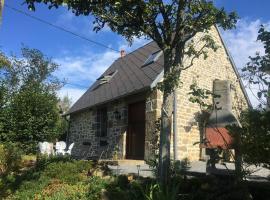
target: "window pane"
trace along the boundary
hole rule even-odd
[[[97,123],[98,125],[97,130],[98,136],[103,137],[107,136],[107,110],[106,108],[102,108],[97,111],[97,117],[98,123]]]
[[[149,56],[143,65],[144,66],[152,63],[156,61],[162,53],[162,51],[158,51],[156,52],[155,52]]]

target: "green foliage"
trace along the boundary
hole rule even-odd
[[[14,182],[16,172],[17,173],[18,173],[21,166],[22,156],[22,151],[18,148],[16,144],[11,143],[7,143],[5,144],[0,144],[0,199],[4,196],[8,195],[11,192],[9,188],[10,187],[10,183]]]
[[[70,108],[72,103],[72,99],[67,95],[65,95],[62,99],[61,98],[59,103],[60,109],[62,114],[63,112],[63,114],[67,112]]]
[[[146,1],[138,0],[126,1],[104,0],[100,1],[68,0],[26,0],[29,9],[35,10],[35,3],[43,3],[47,4],[49,8],[58,7],[64,5],[76,15],[94,15],[94,30],[99,31],[106,25],[113,31],[125,37],[129,42],[133,41],[134,37],[145,37],[153,40],[163,52],[164,56],[164,78],[159,87],[163,92],[162,117],[162,124],[160,136],[160,144],[162,147],[159,152],[160,158],[160,179],[165,183],[168,179],[168,173],[170,162],[169,154],[170,146],[170,141],[165,139],[170,129],[171,123],[167,123],[172,114],[172,100],[171,95],[174,89],[179,85],[181,72],[192,66],[194,60],[202,56],[206,60],[209,50],[216,51],[218,47],[210,36],[210,31],[212,27],[216,25],[226,29],[230,29],[234,27],[237,20],[237,16],[234,12],[230,13],[226,13],[224,8],[219,8],[214,5],[213,1],[203,0],[178,0],[164,1],[158,0]],[[199,33],[202,33],[203,37],[198,37],[198,41],[191,40]],[[183,61],[191,61],[189,64]],[[195,44],[200,44],[196,47],[195,48]],[[164,148],[165,152],[162,152]]]
[[[108,181],[105,180],[99,177],[93,176],[95,177],[90,177],[90,178],[88,182],[88,187],[87,198],[90,200],[100,200],[101,198],[102,189],[103,191],[108,184]]]
[[[113,31],[125,37],[129,42],[133,41],[134,37],[144,37],[149,38],[155,41],[159,47],[164,53],[164,91],[170,93],[174,87],[178,85],[181,70],[187,69],[189,65],[183,67],[183,56],[190,58],[191,62],[191,67],[194,59],[198,58],[202,55],[206,60],[209,49],[216,51],[218,47],[208,33],[212,26],[216,25],[220,26],[224,29],[230,29],[234,27],[237,20],[237,15],[233,12],[227,14],[223,8],[217,8],[212,1],[202,0],[178,1],[174,0],[169,2],[157,0],[151,1],[143,1],[139,0],[127,1],[116,1],[112,0],[102,1],[82,1],[62,0],[58,1],[52,0],[26,0],[29,9],[35,10],[35,3],[46,3],[49,8],[57,8],[63,4],[76,15],[94,15],[94,30],[98,32],[106,25]],[[206,34],[198,41],[190,40],[198,33],[202,33]],[[199,43],[202,43],[201,48],[194,47]],[[189,45],[185,44],[189,41]]]
[[[114,200],[122,199],[123,200],[131,200],[144,199],[144,193],[143,191],[147,184],[147,183],[142,181],[142,182],[135,180],[129,181],[127,177],[128,176],[122,175],[115,177],[113,181],[109,182],[108,183],[106,186],[106,195],[107,195],[109,199]]]
[[[232,126],[228,127],[228,128],[233,136],[236,134],[240,135],[241,145],[240,143],[244,162],[249,164],[262,165],[270,169],[270,122],[270,111],[248,110],[241,113],[240,119],[241,127]]]
[[[189,100],[190,102],[198,104],[200,107],[202,114],[204,114],[204,112],[209,112],[213,107],[211,98],[217,98],[221,96],[215,94],[211,91],[207,89],[199,87],[196,81],[194,81],[194,83],[190,85],[190,92],[187,94],[190,95]],[[206,115],[205,117],[207,117]]]
[[[97,200],[101,199],[120,200],[165,200],[169,199],[176,200],[180,199],[191,200],[196,199],[207,200],[211,199],[224,200],[229,200],[233,199],[238,200],[249,199],[247,198],[248,191],[243,192],[243,189],[234,184],[230,178],[207,177],[195,178],[182,178],[175,175],[167,186],[162,186],[157,183],[155,179],[145,178],[140,178],[136,180],[130,180],[124,175],[112,177],[104,177],[88,176],[88,171],[94,167],[93,163],[89,161],[77,161],[66,157],[62,158],[57,158],[39,157],[36,166],[18,174],[9,176],[5,179],[0,179],[1,188],[0,189],[0,199],[46,199],[53,200],[60,199]],[[258,182],[255,189],[253,185],[252,192],[257,195],[262,196],[257,192],[264,193],[267,197],[269,184],[262,187],[258,187]]]
[[[0,144],[0,176],[4,176],[10,174],[14,172],[18,172],[18,171],[20,167],[22,156],[22,151],[18,148],[16,144],[11,143],[8,143],[4,144]]]
[[[0,85],[1,89],[0,98],[0,140],[6,142],[13,142],[18,143],[25,152],[35,152],[37,147],[37,142],[42,141],[52,141],[58,137],[61,133],[63,124],[59,113],[58,100],[56,93],[61,85],[59,80],[51,74],[57,69],[58,65],[51,61],[51,59],[46,57],[39,51],[35,49],[22,48],[22,58],[17,58],[14,56],[7,58],[7,62],[1,62],[0,79]]]
[[[180,198],[177,198],[179,194],[179,185],[177,184],[165,185],[167,186],[163,187],[162,186],[158,184],[153,184],[155,185],[150,185],[149,190],[148,188],[145,192],[145,199],[148,200],[175,200]]]
[[[20,176],[17,176],[12,185],[12,187],[16,192],[9,197],[12,199],[77,199],[87,199],[86,196],[88,190],[87,177],[86,175],[88,170],[92,167],[92,163],[87,161],[77,161],[65,158],[47,158],[43,157],[38,159],[37,167]]]
[[[256,56],[254,57],[249,57],[250,60],[242,70],[243,72],[243,78],[248,81],[248,86],[251,90],[251,92],[254,86],[260,90],[257,93],[257,97],[260,103],[260,107],[264,107],[268,103],[268,107],[270,107],[270,101],[269,99],[267,103],[267,98],[269,98],[270,96],[269,91],[270,93],[270,76],[269,78],[270,70],[270,32],[266,30],[264,26],[261,26],[261,27],[258,33],[257,41],[259,41],[264,45],[264,49],[265,49],[264,55],[260,55],[260,53],[256,51]]]

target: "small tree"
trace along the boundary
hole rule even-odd
[[[241,143],[240,144],[241,153],[243,157],[243,161],[248,164],[261,165],[265,167],[270,168],[270,119],[269,101],[270,73],[270,32],[266,30],[264,26],[261,26],[258,36],[257,40],[261,42],[264,46],[265,51],[263,56],[258,51],[254,57],[249,57],[250,60],[243,69],[243,77],[248,83],[248,87],[252,90],[257,87],[257,94],[254,94],[257,98],[259,102],[259,106],[257,109],[253,109],[247,110],[241,113],[240,120],[242,127],[229,127],[230,131],[233,135],[239,135]]]
[[[256,56],[252,57],[250,56],[249,58],[250,60],[243,69],[243,78],[247,81],[249,89],[253,92],[253,87],[254,88],[258,89],[257,94],[253,94],[257,99],[259,102],[259,107],[262,108],[270,107],[270,103],[269,99],[270,95],[270,32],[266,30],[264,26],[262,25],[260,29],[259,29],[257,41],[261,42],[264,46],[264,51],[265,49],[264,55],[261,55],[260,52],[256,52]]]
[[[49,8],[57,7],[64,4],[69,9],[76,15],[88,15],[92,14],[94,17],[95,31],[100,31],[106,24],[113,31],[123,36],[130,42],[136,37],[144,37],[149,38],[155,41],[164,54],[164,79],[160,88],[163,93],[163,99],[161,119],[160,146],[159,152],[160,156],[159,161],[159,177],[164,184],[168,183],[170,159],[170,147],[171,119],[173,108],[173,92],[180,81],[180,76],[182,71],[187,69],[193,65],[194,59],[199,58],[202,54],[206,60],[209,48],[214,50],[218,49],[213,39],[208,33],[215,24],[225,29],[233,28],[236,22],[236,13],[231,13],[227,14],[223,8],[217,8],[212,1],[204,0],[176,0],[166,1],[158,0],[144,1],[140,0],[122,1],[109,0],[91,1],[77,0],[79,1],[67,0],[26,0],[30,9],[35,10],[35,2],[41,2],[49,4]],[[199,33],[204,33],[195,44],[193,37]],[[191,62],[184,65],[184,59]],[[201,43],[200,47],[196,47],[196,43]]]
[[[8,62],[1,62],[1,69],[0,83],[2,88],[0,114],[1,119],[0,132],[0,140],[6,142],[17,142],[27,152],[35,151],[35,146],[38,141],[51,140],[57,138],[59,134],[60,118],[58,103],[58,99],[55,92],[60,88],[60,81],[51,74],[57,69],[57,64],[53,63],[50,59],[46,57],[39,51],[34,49],[22,48],[22,60],[15,57],[6,58]]]
[[[58,104],[60,109],[61,118],[61,122],[60,131],[61,135],[59,139],[68,141],[69,138],[66,137],[68,137],[69,125],[69,116],[66,116],[65,114],[70,108],[72,104],[72,99],[67,95],[64,96],[64,97],[60,99]]]

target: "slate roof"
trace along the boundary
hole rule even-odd
[[[157,52],[159,49],[155,42],[150,42],[142,47],[130,53],[125,56],[114,61],[114,62],[101,76],[105,76],[114,72],[117,71],[113,77],[108,81],[110,82],[100,85],[98,79],[82,96],[71,108],[66,114],[70,114],[78,111],[111,101],[118,98],[139,92],[150,89],[152,83],[163,70],[163,55],[161,55],[157,61],[143,67],[143,65],[147,58],[153,53]]]
[[[71,108],[65,115],[80,111],[85,109],[111,101],[119,98],[144,91],[151,88],[151,84],[158,79],[158,75],[162,75],[163,71],[163,53],[157,61],[151,64],[144,66],[143,65],[147,58],[152,54],[160,50],[155,42],[153,41],[145,45],[132,52],[121,58],[119,58],[100,76],[105,76],[114,72],[117,71],[113,77],[108,81],[110,82],[100,85],[99,84],[99,77],[97,80],[80,98]],[[234,70],[237,76],[240,81],[240,86],[248,103],[249,107],[252,107],[251,103],[245,89],[236,66],[220,33],[218,27],[217,29],[218,33]]]

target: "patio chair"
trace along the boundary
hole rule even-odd
[[[67,151],[65,151],[65,155],[71,155],[71,152],[74,146],[74,143],[73,143],[71,144],[70,144]]]
[[[46,146],[46,154],[49,155],[54,155],[54,144],[52,143],[47,143]]]
[[[39,152],[43,155],[47,154],[48,155],[52,155],[54,154],[53,145],[54,144],[44,141],[46,142],[39,142],[38,145],[39,148]]]
[[[65,155],[66,143],[63,141],[59,141],[61,142],[56,142],[55,148],[56,150],[55,154],[58,155]]]
[[[44,154],[46,153],[46,144],[45,143],[47,142],[39,142],[38,145],[39,149],[39,153],[43,155]]]

